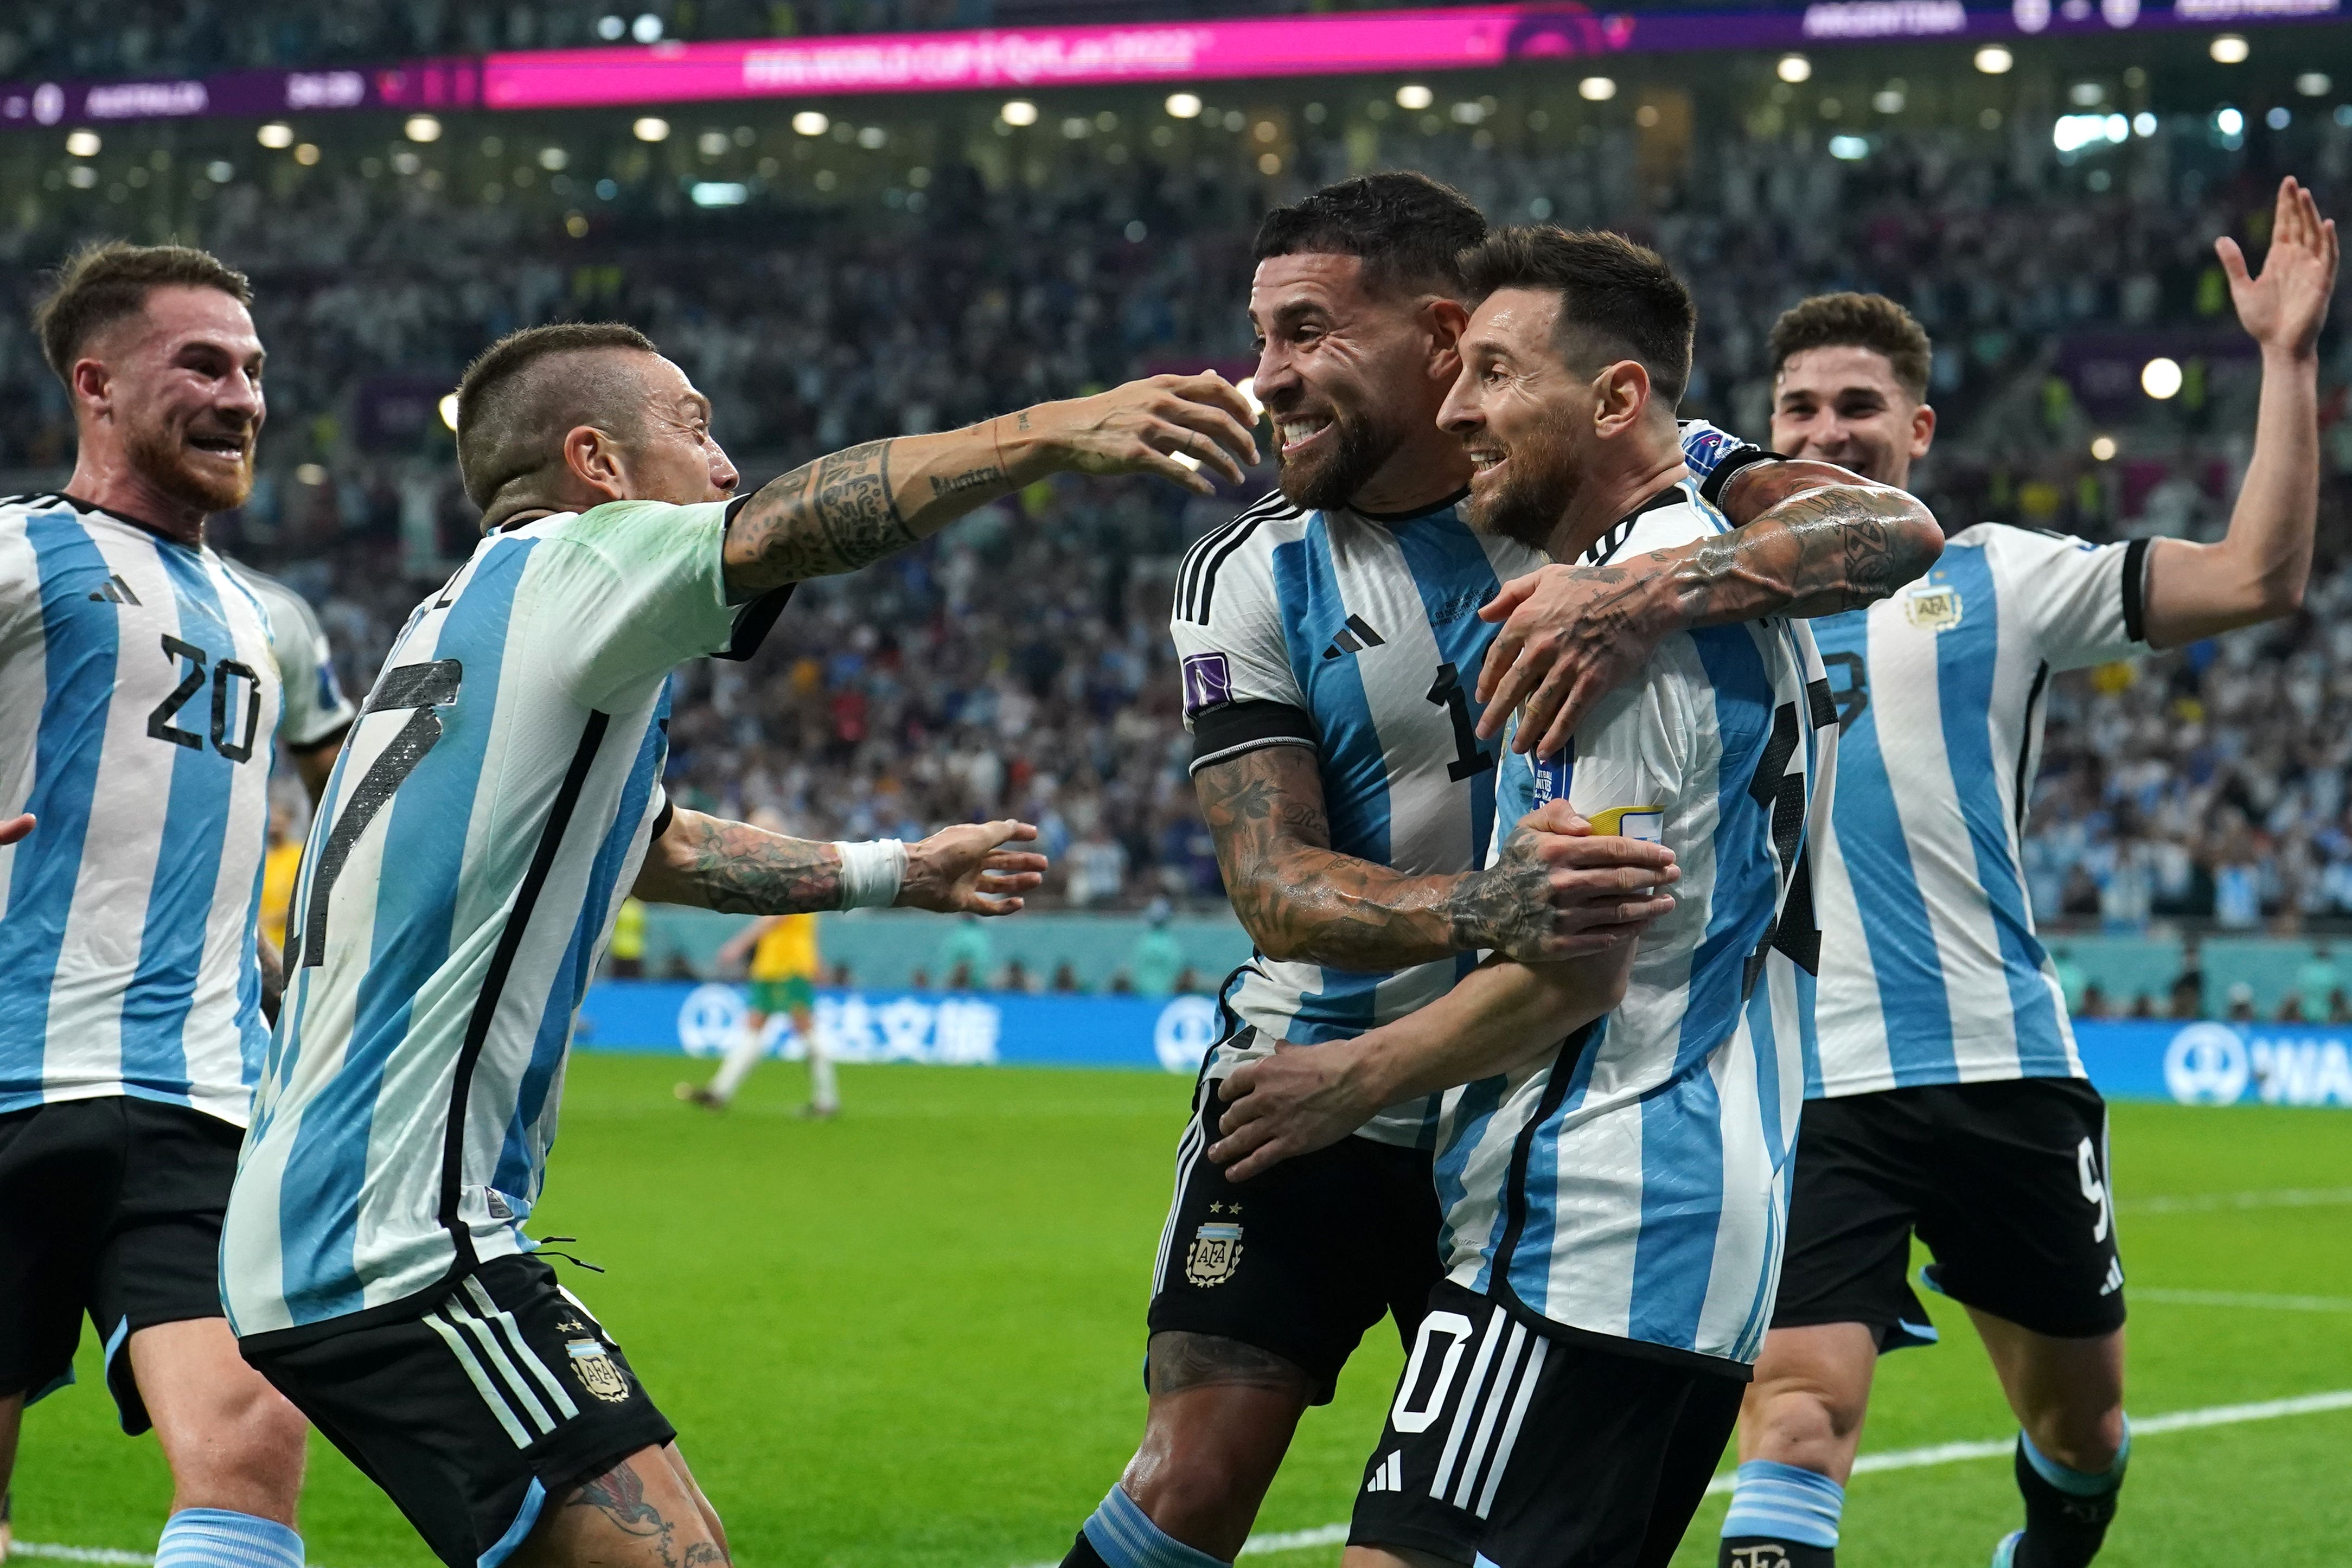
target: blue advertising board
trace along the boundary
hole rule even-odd
[[[1210,998],[830,990],[819,991],[814,1023],[836,1060],[843,1061],[1112,1068],[1192,1074],[1218,1031],[1218,1010]],[[2352,1106],[2352,1029],[2324,1026],[2084,1019],[2074,1024],[2081,1053],[2093,1081],[2108,1099],[2198,1104],[2268,1103],[2304,1106]],[[719,983],[606,981],[593,986],[583,1009],[576,1043],[583,1049],[722,1054],[740,1035],[746,1009],[741,987]],[[789,1059],[803,1054],[787,1019],[778,1016],[766,1024],[770,1049]]]

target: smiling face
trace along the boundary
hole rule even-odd
[[[1789,457],[1822,460],[1842,465],[1874,482],[1905,488],[1910,465],[1929,449],[1936,422],[1934,409],[1914,399],[1897,380],[1886,354],[1857,345],[1827,345],[1790,353],[1776,375],[1771,430],[1772,449]]]
[[[1361,258],[1351,255],[1307,253],[1268,257],[1256,267],[1248,306],[1259,358],[1253,390],[1276,425],[1280,487],[1286,497],[1305,508],[1344,507],[1376,478],[1412,438],[1429,428],[1454,367],[1450,347],[1433,350],[1437,319],[1447,302],[1405,291],[1367,288]]]
[[[215,288],[173,285],[152,289],[143,310],[97,332],[69,377],[83,419],[85,442],[118,443],[130,466],[163,495],[205,514],[241,506],[252,488],[256,444],[267,413],[262,389],[263,351],[247,309],[234,298]]]
[[[1560,298],[1549,291],[1500,289],[1473,313],[1461,342],[1461,374],[1443,405],[1438,423],[1462,439],[1473,467],[1470,495],[1462,510],[1474,528],[1544,549],[1575,494],[1582,464],[1578,435],[1592,430],[1597,399],[1593,384],[1571,371],[1556,346]]]

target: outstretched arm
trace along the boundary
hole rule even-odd
[[[1285,1160],[1338,1143],[1386,1106],[1517,1069],[1556,1050],[1570,1036],[1621,1002],[1637,945],[1629,940],[1601,955],[1570,962],[1527,965],[1496,958],[1480,967],[1443,997],[1393,1022],[1349,1040],[1306,1047],[1280,1046],[1273,1056],[1244,1063],[1221,1084],[1223,1135],[1208,1151],[1232,1181],[1246,1180]]]
[[[841,845],[793,839],[739,822],[679,809],[650,848],[632,892],[639,899],[751,915],[803,913],[844,908],[847,887]],[[894,895],[885,901],[896,906],[991,915],[1016,913],[1024,904],[1018,894],[1038,885],[1046,863],[1044,855],[1003,848],[1008,841],[1034,840],[1037,831],[1026,823],[1006,821],[953,826],[904,849],[905,869]]]
[[[1664,890],[1680,878],[1670,851],[1661,844],[1613,837],[1578,837],[1563,805],[1559,826],[1532,815],[1511,833],[1495,866],[1462,874],[1415,875],[1333,851],[1316,754],[1301,745],[1262,747],[1199,769],[1194,782],[1233,906],[1260,950],[1271,957],[1361,970],[1392,969],[1486,948],[1536,960],[1565,958],[1612,946],[1673,907]]]
[[[2311,194],[2288,176],[2278,190],[2270,249],[2259,278],[2251,275],[2237,244],[2225,236],[2216,242],[2242,323],[2261,346],[2263,375],[2253,450],[2225,538],[2210,545],[2168,538],[2152,540],[2147,570],[2146,627],[2150,643],[2168,648],[2295,612],[2301,605],[2311,566],[2318,494],[2317,342],[2335,285],[2339,252],[2335,221],[2320,219]]]
[[[724,558],[728,591],[739,601],[808,578],[853,571],[936,532],[959,517],[1055,471],[1159,475],[1205,495],[1214,489],[1207,468],[1234,485],[1243,482],[1242,465],[1258,461],[1248,402],[1223,377],[1209,372],[1195,376],[1155,376],[1088,397],[1042,404],[955,431],[869,443],[821,458],[771,482],[753,496],[729,528]]]
[[[1507,583],[1481,617],[1505,622],[1482,667],[1477,694],[1486,706],[1479,731],[1491,737],[1525,701],[1514,747],[1549,757],[1558,752],[1597,701],[1646,664],[1660,640],[1679,632],[1779,615],[1811,617],[1872,603],[1925,572],[1941,553],[1942,532],[1925,506],[1904,491],[1870,483],[1834,465],[1802,460],[1753,464],[1730,476],[1719,504],[1737,527],[1729,533],[1601,568],[1549,566]]]

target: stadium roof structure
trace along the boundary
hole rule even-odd
[[[509,52],[338,68],[242,70],[203,77],[9,83],[0,87],[0,129],[366,110],[534,110],[904,92],[929,92],[1432,71],[1675,52],[1777,49],[1907,41],[1985,44],[2022,38],[2326,22],[2341,17],[2345,0],[2015,0],[1999,6],[1970,6],[1962,0],[1816,0],[1801,7],[1612,13],[1572,4],[1530,5],[689,43]]]

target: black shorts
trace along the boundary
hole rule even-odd
[[[1205,1151],[1217,1138],[1224,1107],[1214,1082],[1203,1077],[1196,1089],[1194,1114],[1179,1145],[1175,1194],[1160,1245],[1148,1322],[1150,1333],[1184,1332],[1230,1338],[1280,1356],[1303,1368],[1314,1384],[1311,1404],[1329,1402],[1339,1374],[1368,1329],[1391,1313],[1407,1343],[1438,1279],[1440,1218],[1429,1152],[1351,1136],[1328,1148],[1292,1159],[1243,1184],[1232,1184]]]
[[[1726,1364],[1721,1370],[1612,1350],[1596,1335],[1545,1335],[1488,1298],[1445,1281],[1434,1291],[1354,1508],[1349,1542],[1415,1549],[1480,1568],[1664,1568],[1702,1499],[1733,1429],[1746,1386],[1745,1369]]]
[[[676,1432],[651,1402],[625,1356],[582,1303],[559,1286],[552,1268],[534,1257],[508,1257],[485,1263],[427,1312],[322,1335],[309,1328],[255,1336],[239,1343],[244,1356],[395,1503],[436,1555],[454,1568],[495,1568],[528,1537],[545,1506],[634,1452],[672,1441]]]
[[[1858,1322],[1874,1330],[1882,1351],[1935,1340],[1935,1333],[1906,1277],[1914,1230],[1935,1256],[1925,1281],[1942,1294],[2046,1336],[2098,1337],[2120,1329],[2126,1316],[2107,1166],[2106,1110],[2100,1094],[2084,1080],[2043,1078],[1907,1088],[1810,1102],[1804,1107],[1796,1155],[1788,1247],[1772,1326],[1779,1328]]]
[[[159,1323],[223,1316],[218,1281],[219,1233],[243,1136],[240,1127],[184,1106],[115,1095],[44,1104],[0,1116],[0,1394],[24,1393],[29,1401],[69,1382],[85,1312],[105,1345],[106,1379],[126,1433],[143,1433],[152,1424],[133,1381],[127,1344],[131,1333]]]

